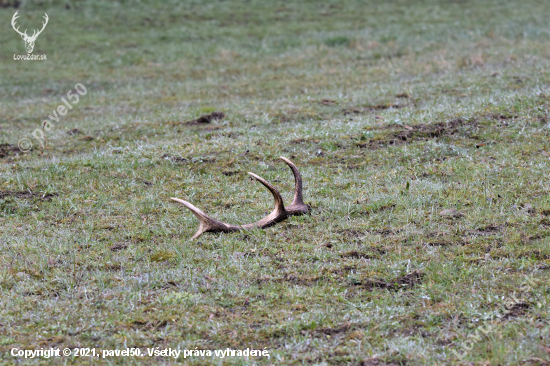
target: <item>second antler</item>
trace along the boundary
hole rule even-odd
[[[273,210],[269,215],[254,223],[242,225],[235,225],[224,223],[212,218],[189,202],[176,198],[171,197],[172,200],[182,204],[194,214],[199,221],[199,229],[191,239],[195,239],[206,232],[232,232],[251,229],[256,227],[265,228],[284,220],[290,216],[301,215],[308,213],[311,208],[303,202],[302,189],[302,178],[296,166],[287,158],[281,157],[281,159],[289,166],[293,173],[295,180],[295,189],[293,201],[290,205],[285,207],[282,197],[275,187],[265,180],[257,175],[249,172],[248,174],[265,186],[271,193],[275,200],[275,206]]]

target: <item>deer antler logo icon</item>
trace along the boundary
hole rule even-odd
[[[40,31],[34,30],[32,36],[28,36],[26,33],[26,29],[24,33],[19,31],[19,27],[16,28],[16,20],[18,17],[18,12],[17,10],[13,17],[11,23],[14,30],[21,35],[25,43],[25,46],[27,53],[32,53],[34,46],[36,40],[38,36],[43,31],[47,24],[49,19],[46,12],[44,16],[45,22],[43,22],[43,26],[41,30]]]

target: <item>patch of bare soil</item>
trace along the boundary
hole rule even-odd
[[[368,290],[372,290],[376,288],[386,289],[391,289],[392,287],[390,283],[383,280],[375,279],[364,279],[366,280],[353,281],[353,285],[358,286],[364,287]]]
[[[0,199],[2,199],[6,197],[27,198],[36,198],[42,200],[49,200],[53,197],[57,196],[59,194],[53,193],[47,193],[45,194],[35,193],[28,191],[22,191],[18,192],[10,191],[0,191]]]
[[[222,174],[226,176],[231,176],[236,175],[240,173],[240,171],[222,171]]]
[[[403,92],[404,93],[400,93],[395,96],[397,98],[404,98],[411,99],[412,97],[409,93]]]
[[[374,230],[369,230],[367,231],[371,234],[375,234],[384,236],[388,236],[397,234],[402,231],[398,229],[397,230],[393,230],[388,228],[384,228],[380,229]],[[395,207],[395,205],[391,206],[394,207]]]
[[[347,323],[337,327],[328,327],[316,329],[315,332],[327,335],[333,335],[347,332],[352,329],[351,324]]]
[[[324,271],[334,274],[338,274],[340,275],[349,273],[357,270],[357,267],[355,266],[344,266],[344,267],[332,269],[330,270],[325,269]]]
[[[323,100],[319,101],[320,104],[330,106],[336,105],[337,103],[336,101],[328,99],[321,99]]]
[[[344,253],[340,254],[340,257],[345,258],[351,258],[360,259],[362,258],[367,259],[371,259],[376,258],[372,255],[367,253],[355,251],[351,251]]]
[[[504,315],[502,319],[509,320],[509,319],[518,317],[526,314],[531,305],[527,303],[520,302],[515,304],[514,304],[512,308]]]
[[[507,115],[503,114],[491,114],[493,115],[488,116],[493,119],[500,120],[514,119],[519,117],[520,116],[508,114]]]
[[[213,113],[203,115],[198,118],[184,123],[184,124],[189,125],[195,125],[208,124],[212,122],[214,120],[222,120],[225,118],[225,114],[222,112],[211,112]]]
[[[320,142],[320,140],[312,139],[299,138],[297,139],[291,140],[290,143],[295,144],[296,144],[309,143],[307,142],[313,143],[315,144]]]
[[[21,152],[19,148],[17,146],[5,143],[6,144],[0,144],[0,159],[5,158],[11,155],[14,155]]]
[[[391,145],[399,145],[409,143],[415,140],[422,139],[430,139],[454,135],[462,128],[467,127],[473,127],[477,126],[477,120],[467,121],[459,118],[446,122],[441,122],[428,125],[422,124],[414,126],[388,125],[385,129],[394,129],[398,131],[380,138],[372,139],[364,143],[358,143],[357,146],[363,148],[375,149]]]
[[[110,250],[114,252],[122,250],[127,248],[127,245],[122,243],[118,243],[110,247]]]
[[[168,322],[165,320],[154,320],[150,321],[146,320],[136,320],[126,325],[131,329],[152,330],[158,330],[163,328],[167,326]]]
[[[465,216],[466,215],[462,212],[458,211],[454,209],[444,209],[446,210],[442,210],[439,214],[441,216],[449,218],[454,219],[460,218]]]
[[[225,118],[225,114],[222,112],[211,112],[213,113],[203,115],[193,120],[187,121],[168,121],[167,124],[172,126],[189,125],[206,125],[210,124],[213,120],[222,120]],[[222,129],[221,127],[215,126],[209,126],[205,129],[209,130],[213,130]],[[182,132],[179,129],[178,132]]]
[[[179,163],[185,163],[189,162],[189,159],[181,157],[172,156],[168,154],[163,154],[165,155],[161,156],[162,159],[171,160],[172,162]]]
[[[392,108],[395,109],[406,107],[406,105],[402,105],[394,103],[393,103],[388,104],[370,105],[358,107],[352,107],[341,110],[344,115],[354,114],[358,114],[379,110],[383,110]]]
[[[445,232],[439,232],[435,231],[437,232],[430,232],[427,236],[428,239],[425,242],[426,245],[433,246],[439,246],[443,247],[461,243],[461,241],[457,240],[453,241],[453,238],[449,237],[447,233]]]
[[[398,278],[394,280],[394,283],[399,285],[402,286],[413,286],[421,282],[424,275],[422,272],[418,271],[413,271],[413,272]]]
[[[470,234],[475,235],[489,235],[497,233],[503,230],[504,229],[504,225],[490,224],[485,226],[477,228],[476,230],[470,231]]]
[[[270,276],[266,276],[256,279],[256,283],[258,284],[270,282],[273,283],[289,283],[306,286],[311,286],[321,280],[321,278],[317,276],[306,276],[295,274],[286,273],[283,277],[277,278],[273,278]]]
[[[411,287],[421,283],[424,273],[418,271],[414,271],[408,274],[394,279],[390,281],[381,280],[377,279],[369,279],[357,281],[352,284],[363,287],[369,290],[371,290],[375,288],[379,288],[393,290],[397,290],[402,288]]]

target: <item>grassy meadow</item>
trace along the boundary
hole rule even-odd
[[[239,365],[550,365],[550,72],[550,8],[546,0],[304,1],[289,0],[141,1],[24,0],[15,10],[13,0],[0,1],[0,262],[0,365],[136,365],[140,364]],[[312,206],[312,214],[291,218],[272,227],[234,233],[207,233],[190,242],[199,222],[190,212],[168,198],[177,197],[189,201],[218,220],[240,225],[256,221],[272,210],[273,200],[268,191],[246,174],[252,171],[276,185],[288,205],[294,188],[292,173],[278,157],[289,157],[303,173],[305,202]],[[271,357],[112,357],[103,359],[76,356],[32,359],[11,356],[11,349],[53,348],[106,350],[155,347],[185,350],[266,349]],[[26,54],[23,40],[9,25],[17,9],[21,29],[39,28],[45,11],[50,21],[37,40],[33,54],[47,54],[47,61],[15,61],[13,54]],[[88,92],[51,126],[42,148],[32,136],[79,82]],[[34,143],[30,152],[22,153],[17,143],[25,137]],[[214,112],[223,113],[223,118],[199,118]]]

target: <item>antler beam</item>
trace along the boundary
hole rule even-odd
[[[282,197],[275,187],[265,180],[257,175],[249,172],[248,174],[265,186],[269,190],[273,196],[275,201],[275,206],[273,210],[269,215],[254,223],[242,225],[235,225],[224,223],[212,218],[189,202],[176,198],[171,197],[171,199],[183,205],[193,213],[199,221],[199,229],[191,239],[195,239],[206,232],[232,232],[251,229],[256,227],[265,228],[273,225],[286,219],[290,216],[301,215],[308,213],[311,208],[303,202],[302,185],[302,177],[296,166],[287,158],[281,157],[281,159],[289,166],[293,173],[295,180],[295,188],[294,197],[292,203],[285,208]]]

